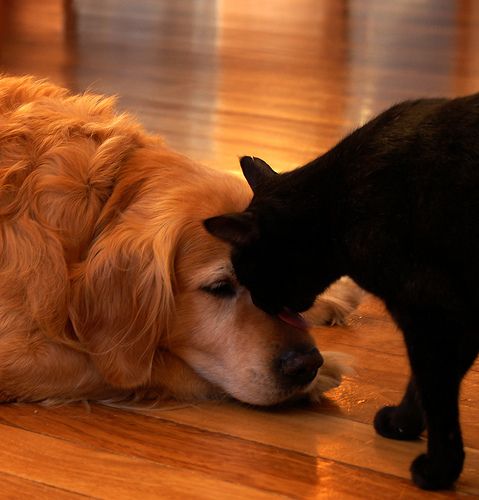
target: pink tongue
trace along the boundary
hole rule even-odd
[[[306,321],[301,314],[292,312],[285,308],[278,316],[281,320],[288,324],[301,330],[308,330],[310,325]]]

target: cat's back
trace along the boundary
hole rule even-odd
[[[403,117],[398,117],[406,139],[397,143],[397,152],[393,152],[391,165],[402,172],[402,182],[395,185],[403,187],[396,193],[397,209],[402,201],[404,208],[398,208],[398,216],[404,215],[403,237],[406,243],[401,247],[404,252],[413,251],[416,257],[414,266],[430,278],[434,275],[438,289],[448,286],[458,297],[462,295],[467,310],[479,308],[479,291],[477,284],[479,275],[479,93],[453,99],[425,99],[406,104]]]
[[[342,190],[347,192],[342,229],[355,250],[353,257],[362,274],[375,275],[378,261],[388,275],[407,277],[409,273],[428,269],[440,281],[448,280],[462,284],[479,307],[479,295],[475,290],[479,272],[478,256],[479,252],[479,94],[453,99],[423,99],[401,103],[390,108],[340,143],[334,153],[334,167],[340,166]],[[365,261],[374,263],[370,270]],[[358,248],[364,250],[358,257]]]

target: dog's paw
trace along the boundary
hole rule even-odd
[[[366,293],[359,287],[348,277],[343,277],[334,283],[322,294],[317,298],[312,308],[305,312],[304,315],[307,321],[314,326],[329,325],[342,325],[346,323],[347,318],[352,311],[357,308]]]
[[[348,375],[354,376],[356,372],[353,368],[353,357],[344,353],[327,351],[322,353],[324,361],[315,378],[308,388],[307,393],[310,400],[315,402],[320,401],[323,393],[331,389],[338,387],[341,383],[343,376]]]

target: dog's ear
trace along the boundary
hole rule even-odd
[[[204,228],[212,235],[235,246],[246,246],[257,238],[259,231],[257,223],[253,214],[249,212],[242,212],[223,215],[209,218],[203,221]]]
[[[241,168],[245,177],[253,192],[255,192],[258,186],[266,181],[271,179],[279,175],[263,160],[257,157],[243,156],[240,160]]]
[[[98,369],[107,382],[116,387],[132,388],[149,382],[153,361],[160,339],[165,333],[174,310],[173,284],[171,279],[176,242],[170,245],[175,236],[167,235],[162,245],[156,245],[154,237],[148,234],[148,228],[139,228],[131,223],[119,223],[111,225],[102,232],[90,250],[87,257],[73,276],[70,316],[75,333],[90,354]]]

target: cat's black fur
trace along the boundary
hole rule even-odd
[[[375,428],[381,435],[397,439],[416,439],[428,423],[428,453],[417,457],[411,467],[413,480],[425,489],[449,488],[463,468],[464,453],[459,421],[458,396],[461,380],[476,358],[479,344],[479,94],[456,99],[428,99],[404,102],[389,109],[344,139],[327,153],[301,168],[279,175],[257,158],[241,158],[242,168],[255,193],[247,212],[216,217],[205,221],[205,227],[213,234],[233,244],[232,260],[239,281],[250,289],[255,304],[273,315],[287,308],[296,311],[306,310],[327,285],[343,275],[350,275],[359,285],[382,299],[404,334],[413,373],[405,395],[399,406],[383,408],[376,416]]]

